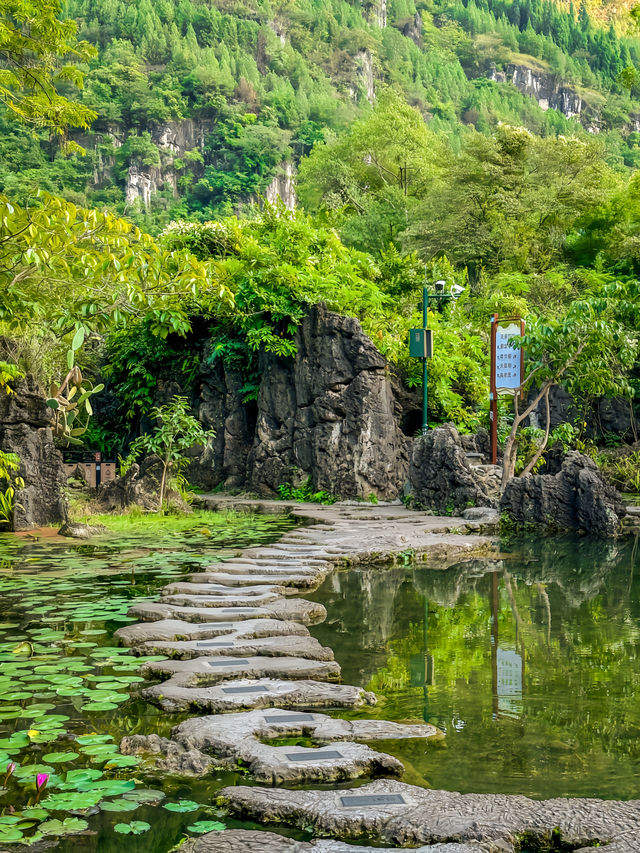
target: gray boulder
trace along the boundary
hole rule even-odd
[[[58,531],[59,535],[71,538],[86,539],[109,532],[105,525],[91,525],[84,523],[70,521],[66,521]]]
[[[394,393],[389,365],[355,319],[330,312],[322,305],[311,309],[296,333],[297,354],[294,359],[283,359],[266,352],[262,357],[262,378],[258,401],[258,414],[255,438],[248,464],[249,481],[252,488],[265,495],[273,494],[282,482],[302,482],[310,477],[315,488],[348,498],[367,498],[371,493],[382,499],[397,499],[404,484],[408,467],[408,442],[398,425],[403,411]]]
[[[102,484],[99,488],[96,500],[97,508],[107,512],[117,512],[134,505],[151,512],[158,510],[159,493],[162,474],[162,462],[157,456],[153,455],[144,459],[140,464],[134,463],[123,477],[118,477],[111,482]],[[182,511],[190,512],[190,508],[177,491],[168,488],[165,492],[165,499],[168,504]]]
[[[45,399],[33,379],[29,377],[15,384],[15,393],[9,395],[0,388],[0,450],[20,456],[19,474],[25,482],[24,488],[16,491],[13,518],[13,530],[19,530],[62,523],[66,518],[67,508],[64,490],[65,480],[61,455],[54,443],[51,422],[52,411],[47,408]]]
[[[413,443],[409,472],[410,491],[415,503],[440,513],[459,513],[471,506],[496,507],[497,499],[491,492],[479,468],[473,468],[468,461],[461,437],[453,425],[447,424],[415,439]]]
[[[573,450],[567,454],[558,473],[554,475],[530,475],[523,477],[516,477],[509,481],[500,502],[500,508],[518,523],[530,523],[558,530],[579,530],[602,536],[613,536],[619,531],[620,520],[625,514],[625,508],[617,491],[603,480],[596,464],[592,459]]]

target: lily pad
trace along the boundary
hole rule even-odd
[[[199,821],[187,827],[189,831],[200,834],[217,831],[222,831],[226,829],[226,825],[224,823],[217,821]]]
[[[88,822],[79,818],[69,817],[61,821],[55,819],[46,821],[39,826],[39,831],[47,835],[60,836],[85,831],[88,827]]]
[[[167,803],[163,805],[163,808],[173,812],[185,813],[197,810],[201,807],[198,803],[188,800],[179,800],[181,801]]]
[[[79,753],[70,751],[66,752],[50,753],[44,756],[44,760],[54,764],[59,763],[65,763],[73,761],[79,757]]]
[[[151,828],[149,824],[143,821],[134,821],[129,824],[120,823],[115,825],[114,829],[116,833],[140,835],[146,832]]]
[[[131,800],[121,799],[117,800],[109,801],[105,801],[100,804],[100,808],[104,811],[111,812],[124,812],[136,810],[141,804]]]

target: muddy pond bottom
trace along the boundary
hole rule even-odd
[[[440,727],[447,736],[439,743],[378,744],[404,762],[406,783],[463,792],[524,794],[532,797],[581,796],[627,799],[638,797],[640,770],[640,581],[635,542],[600,543],[575,537],[516,541],[504,546],[504,560],[463,562],[444,571],[417,566],[382,569],[362,567],[333,573],[313,596],[327,606],[328,620],[311,631],[322,643],[333,648],[345,682],[367,687],[380,697],[377,707],[349,713],[353,717],[374,716],[396,721],[426,721]]]

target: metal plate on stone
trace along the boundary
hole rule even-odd
[[[356,795],[341,797],[340,799],[343,807],[373,806],[376,805],[394,805],[407,804],[402,795],[398,794],[382,794],[380,795]]]
[[[230,607],[226,608],[221,608],[226,612],[245,612],[250,613],[254,612],[256,608],[252,607]]]
[[[303,752],[290,754],[286,754],[286,758],[291,761],[297,762],[301,762],[337,759],[342,759],[344,756],[340,753],[336,751],[326,751],[322,752],[318,750],[313,752]]]
[[[245,659],[238,659],[225,658],[218,660],[210,660],[206,661],[206,664],[213,667],[218,666],[230,666],[244,664],[248,665],[249,661]]]
[[[210,642],[198,642],[197,645],[198,648],[229,648],[234,646],[234,642],[217,642],[214,641]]]
[[[265,722],[270,723],[300,722],[313,721],[314,717],[313,714],[305,713],[293,714],[272,716],[272,717],[264,717]]]
[[[239,694],[261,692],[268,692],[268,688],[263,686],[256,686],[254,687],[241,687],[225,688],[221,688],[222,692],[228,694]]]

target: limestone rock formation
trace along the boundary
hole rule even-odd
[[[620,518],[626,513],[619,494],[601,478],[597,465],[590,458],[572,450],[565,458],[560,471],[556,474],[531,475],[513,478],[508,484],[501,499],[500,507],[514,520],[521,523],[532,523],[560,530],[580,530],[597,535],[608,536],[614,535],[618,530]]]
[[[18,454],[20,461],[19,475],[24,479],[25,487],[16,492],[13,522],[13,528],[17,530],[60,523],[66,519],[66,502],[63,491],[65,480],[61,455],[55,446],[51,426],[51,410],[46,407],[45,399],[32,379],[28,378],[16,384],[14,394],[8,395],[0,389],[0,451]]]
[[[262,379],[258,401],[258,415],[255,439],[248,463],[249,484],[261,494],[273,494],[282,482],[302,482],[311,477],[315,488],[346,497],[368,497],[371,493],[382,499],[397,498],[404,484],[408,465],[407,440],[399,427],[400,408],[394,396],[388,364],[363,331],[356,319],[329,312],[322,306],[315,306],[301,324],[296,335],[297,353],[295,359],[284,360],[268,353],[263,356]]]
[[[153,455],[144,459],[140,464],[134,463],[124,475],[100,486],[96,500],[97,505],[105,512],[119,511],[134,504],[147,511],[157,511],[162,473],[162,462],[157,456]],[[165,499],[167,503],[176,507],[182,511],[189,512],[190,508],[176,490],[168,489],[165,493]]]
[[[461,438],[456,429],[450,423],[414,440],[409,473],[409,481],[413,498],[420,505],[440,513],[460,512],[471,506],[492,507],[496,505],[496,499],[483,480],[481,472],[478,468],[472,468],[467,459]]]
[[[563,113],[567,118],[578,117],[588,120],[590,129],[597,132],[598,128],[596,118],[591,108],[575,90],[565,85],[554,74],[522,65],[514,64],[508,64],[504,71],[497,71],[494,65],[490,70],[488,76],[496,82],[510,82],[523,94],[533,97],[543,110],[555,109]]]

